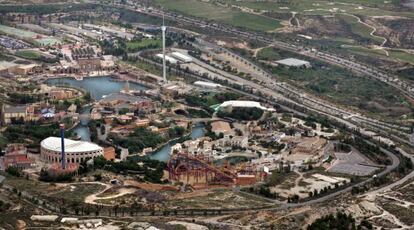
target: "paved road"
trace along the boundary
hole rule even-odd
[[[142,8],[134,8],[120,4],[116,4],[117,7],[121,7],[141,13],[157,17],[164,17],[169,19],[186,23],[201,27],[225,32],[249,39],[255,39],[265,43],[266,44],[271,44],[279,48],[288,50],[297,53],[330,62],[352,70],[353,71],[367,75],[396,88],[409,97],[414,99],[414,89],[411,84],[401,80],[397,77],[389,75],[388,74],[373,67],[346,59],[342,58],[335,54],[317,51],[312,51],[312,49],[301,46],[298,46],[284,42],[278,41],[273,38],[269,38],[259,33],[240,30],[234,27],[226,25],[222,25],[217,23],[213,23],[201,19],[193,18],[154,8],[150,9]]]
[[[386,186],[369,192],[364,194],[364,195],[369,196],[374,196],[378,194],[379,193],[385,192],[390,190],[397,186],[401,185],[410,180],[413,178],[414,178],[414,171],[412,171],[412,172],[405,176],[405,177]],[[396,148],[402,155],[409,158],[413,163],[414,165],[414,156],[409,154],[403,150],[399,148]]]

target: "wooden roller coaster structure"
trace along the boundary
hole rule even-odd
[[[233,167],[226,163],[220,166],[214,165],[210,158],[203,155],[193,155],[186,152],[178,152],[180,153],[173,154],[167,164],[167,168],[169,175],[169,180],[181,182],[188,184],[193,184],[204,185],[205,188],[210,185],[229,186],[237,184],[242,174],[243,175],[250,175],[256,182],[257,174],[258,174],[255,168],[247,164],[242,164],[237,167]]]

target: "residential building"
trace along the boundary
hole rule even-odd
[[[21,144],[9,144],[5,150],[5,154],[4,156],[0,158],[0,171],[2,171],[6,170],[10,167],[15,167],[21,170],[27,169],[35,166],[35,160],[28,157],[27,150],[25,146]]]

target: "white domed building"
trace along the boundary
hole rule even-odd
[[[90,159],[104,155],[104,151],[103,148],[96,144],[90,142],[82,141],[76,141],[68,139],[64,139],[64,143],[66,163],[80,163],[85,160]],[[61,138],[57,137],[48,137],[41,142],[41,151],[40,155],[42,159],[46,162],[51,163],[61,163]]]

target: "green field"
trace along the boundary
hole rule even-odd
[[[59,44],[63,44],[63,42],[59,39],[51,37],[46,37],[44,38],[36,39],[35,41],[41,45],[44,46],[51,46]]]
[[[144,39],[140,41],[131,41],[126,43],[126,47],[129,53],[130,52],[135,52],[139,51],[143,49],[148,49],[148,48],[152,49],[159,48],[162,46],[161,39]]]
[[[411,64],[414,65],[414,54],[411,54],[400,50],[392,49],[387,49],[389,56],[387,56],[385,51],[383,50],[375,49],[371,49],[360,46],[352,46],[345,48],[349,51],[357,54],[366,56],[368,55],[375,58],[379,58],[397,61],[402,62],[406,62]]]
[[[336,12],[344,12],[364,16],[385,16],[383,15],[399,16],[414,17],[414,13],[408,10],[399,12],[397,11],[390,11],[389,8],[393,8],[395,6],[393,2],[385,3],[381,0],[366,0],[362,1],[358,0],[341,0],[337,1],[307,0],[273,1],[262,1],[240,0],[227,0],[226,3],[233,5],[241,6],[256,10],[272,11],[285,13],[294,11],[306,15],[327,15]]]
[[[276,75],[278,80],[285,81],[304,89],[309,92],[333,102],[365,111],[373,115],[392,118],[394,119],[405,114],[411,114],[412,107],[405,100],[403,96],[395,89],[377,81],[361,77],[354,76],[351,72],[341,68],[324,64],[313,60],[309,60],[313,67],[309,69],[291,69],[283,67],[272,68],[272,72]],[[267,59],[270,61],[276,60],[281,58],[294,57],[302,59],[306,58],[285,51],[281,51],[273,48],[266,48],[259,52],[258,57],[276,57]]]
[[[28,50],[24,50],[22,51],[18,51],[14,54],[17,56],[23,58],[32,60],[36,60],[42,57],[42,54],[36,51]]]
[[[362,37],[367,38],[373,40],[378,43],[381,43],[385,40],[381,38],[376,36],[372,36],[371,33],[373,30],[373,29],[359,22],[358,23],[358,19],[350,15],[342,14],[336,14],[336,17],[345,22],[350,26],[352,33],[353,33]]]
[[[39,34],[30,31],[24,30],[19,29],[3,25],[0,25],[0,32],[2,32],[8,35],[14,36],[16,37],[29,39],[27,38],[33,38],[37,36]]]
[[[281,57],[278,52],[274,52],[274,48],[270,47],[269,47],[261,49],[258,53],[257,56],[257,58],[260,60],[272,60],[272,61],[281,59]]]
[[[170,10],[177,11],[189,15],[208,19],[229,24],[235,26],[243,27],[248,29],[262,31],[269,31],[277,29],[281,26],[279,20],[272,19],[267,17],[243,12],[229,8],[216,5],[196,0],[177,0],[173,1],[167,0],[155,0],[155,3],[161,6]]]

